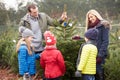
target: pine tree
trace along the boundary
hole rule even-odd
[[[65,19],[65,20],[62,24],[56,20],[55,21],[54,23],[56,27],[55,26],[54,30],[55,31],[51,30],[56,36],[58,40],[62,40],[60,39],[65,40],[71,40],[72,39],[72,35],[73,36],[77,33],[76,28],[75,24],[76,26],[76,21],[72,21],[70,18],[69,20]],[[67,15],[67,10],[66,12],[67,8],[67,6],[65,3],[64,6],[63,13],[64,11]]]
[[[76,28],[75,24],[76,26],[76,21],[72,21],[71,19],[67,21],[66,21],[61,24],[59,22],[55,21],[56,28],[55,26],[54,31],[53,29],[51,30],[56,36],[58,40],[62,40],[60,39],[65,40],[71,40],[73,36],[77,33]]]

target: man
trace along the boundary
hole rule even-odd
[[[44,32],[44,31],[48,29],[48,25],[54,25],[54,22],[55,20],[49,17],[47,14],[43,13],[39,13],[38,8],[36,5],[32,4],[30,5],[29,5],[27,9],[28,9],[28,13],[21,19],[20,23],[20,27],[18,28],[21,28],[22,27],[31,29],[34,34],[34,38],[32,44],[34,47],[35,54],[36,53],[41,53],[43,50],[42,39],[42,35]],[[67,18],[66,12],[63,12],[62,16],[61,17],[58,21],[61,23]]]

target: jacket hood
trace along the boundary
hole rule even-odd
[[[113,27],[111,27],[109,22],[106,20],[102,20],[100,23],[106,28],[112,29],[111,28]]]
[[[30,16],[31,17],[29,13],[27,13],[22,19],[22,20],[29,21]],[[39,13],[38,14],[39,18],[43,16],[40,15],[45,15],[45,13],[43,12]]]
[[[29,21],[30,16],[28,12],[22,19],[23,20],[29,22]]]
[[[99,22],[96,26],[96,27],[100,27],[103,26],[103,27],[111,29],[110,23],[106,20],[103,20]],[[88,27],[87,26],[87,28],[88,28]]]
[[[49,45],[51,46],[46,45],[45,48],[47,50],[57,49],[58,48],[54,45]]]

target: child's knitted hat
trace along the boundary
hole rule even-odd
[[[45,31],[44,36],[46,44],[47,45],[52,45],[56,44],[56,39],[54,35],[55,34],[53,34],[49,31]]]
[[[98,36],[98,30],[94,28],[90,28],[92,29],[88,29],[85,33],[85,37],[92,40],[97,40]]]
[[[34,36],[33,32],[29,29],[22,26],[19,28],[19,32],[21,33],[23,38],[25,38],[30,36]]]

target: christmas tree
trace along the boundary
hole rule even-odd
[[[60,39],[65,40],[71,40],[74,35],[76,35],[77,31],[76,32],[76,28],[75,24],[76,26],[76,21],[72,21],[70,18],[69,20],[67,19],[66,18],[62,24],[60,23],[56,20],[55,19],[55,24],[56,28],[55,26],[54,31],[53,29],[51,30],[56,36],[58,40],[62,40]],[[64,13],[67,14],[66,8],[66,4],[64,4]]]
[[[66,21],[61,24],[56,22],[56,27],[54,29],[53,33],[56,35],[57,39],[62,40],[60,39],[65,40],[71,40],[73,36],[78,32],[76,32],[76,28],[75,24],[76,26],[76,21],[72,21],[71,19],[67,21]]]

